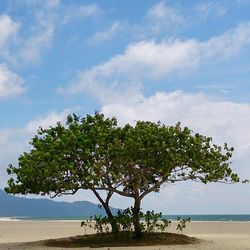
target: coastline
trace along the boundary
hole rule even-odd
[[[50,221],[21,220],[19,221],[0,221],[0,250],[7,249],[15,250],[20,249],[54,249],[39,245],[39,243],[28,243],[31,242],[38,241],[47,239],[67,237],[79,235],[84,235],[84,228],[80,228],[80,221],[57,221],[59,220]],[[217,221],[213,222],[209,221],[196,221],[188,224],[184,234],[201,240],[200,244],[183,246],[179,245],[173,246],[161,246],[157,248],[147,247],[139,247],[133,248],[138,250],[143,249],[162,249],[199,249],[203,250],[214,249],[222,250],[231,249],[250,249],[250,222],[246,221],[237,222],[225,221]],[[173,222],[169,232],[175,232],[176,222]],[[133,249],[131,248],[113,248],[110,249]],[[87,230],[87,234],[94,233],[90,230]],[[84,250],[89,248],[80,248]]]
[[[163,213],[162,217],[163,219],[167,219],[173,221],[177,221],[178,216],[179,217],[184,218],[189,218],[194,222],[217,222],[215,221],[222,222],[230,221],[239,222],[243,221],[242,222],[246,221],[250,222],[250,214],[176,214],[164,215]],[[17,221],[21,220],[34,221],[79,221],[88,220],[91,218],[89,217],[39,217],[17,216],[12,216],[8,217],[7,216],[3,217],[0,217],[0,221],[13,221],[13,220]]]

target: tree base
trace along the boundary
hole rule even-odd
[[[133,237],[133,232],[122,232],[115,235],[111,233],[95,234],[91,235],[79,236],[64,238],[47,240],[42,242],[44,245],[52,247],[72,247],[70,248],[79,247],[93,247],[97,248],[102,247],[110,247],[143,246],[166,245],[192,244],[196,244],[200,242],[198,239],[184,235],[180,234],[170,233],[143,233],[141,238],[138,239]]]

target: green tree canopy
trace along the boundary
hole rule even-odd
[[[191,180],[204,183],[213,182],[238,182],[239,178],[230,167],[230,160],[234,149],[229,147],[226,143],[221,147],[214,144],[211,137],[207,137],[193,132],[186,127],[182,128],[179,122],[174,126],[166,126],[160,123],[138,121],[135,126],[127,125],[119,127],[115,118],[105,118],[103,114],[96,113],[82,118],[75,115],[69,115],[65,126],[59,123],[54,127],[46,129],[40,128],[37,135],[30,142],[32,149],[28,152],[23,153],[18,160],[18,166],[9,165],[7,172],[15,176],[8,181],[7,192],[15,194],[37,194],[44,195],[49,194],[53,197],[64,194],[73,194],[82,189],[87,189],[92,191],[104,207],[114,231],[119,230],[109,207],[110,199],[114,193],[134,199],[133,214],[133,223],[137,237],[141,235],[141,226],[139,220],[139,215],[142,199],[151,192],[158,192],[163,184]],[[99,193],[106,190],[106,196]]]

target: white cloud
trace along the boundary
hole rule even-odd
[[[108,41],[109,40],[118,32],[122,29],[123,25],[121,22],[117,21],[114,21],[110,28],[104,31],[101,31],[96,33],[92,36],[89,39],[89,43],[93,44],[97,44]]]
[[[148,32],[152,34],[157,34],[160,32],[169,30],[173,31],[173,29],[178,27],[179,28],[185,24],[184,18],[175,7],[169,6],[164,2],[166,1],[162,1],[156,4],[151,8],[149,10],[146,17],[149,22],[149,24],[146,28],[146,32]]]
[[[27,124],[24,130],[26,132],[30,134],[34,134],[37,130],[39,127],[48,128],[51,126],[56,126],[57,122],[65,123],[68,115],[72,112],[73,109],[66,109],[59,113],[55,112],[50,112],[32,120]]]
[[[211,1],[207,1],[205,2],[198,2],[195,7],[195,9],[198,13],[203,19],[206,18],[204,19],[211,17],[219,17],[224,16],[227,12],[226,6],[224,6],[222,2],[215,1],[217,2]]]
[[[75,7],[70,7],[67,9],[63,19],[62,22],[64,25],[75,19],[80,18],[85,18],[96,17],[100,15],[102,11],[101,10],[97,4],[92,4],[88,5],[83,5]]]
[[[167,5],[165,1],[161,1],[151,7],[147,12],[141,19],[139,23],[132,23],[127,20],[119,20],[113,21],[113,24],[108,28],[102,31],[97,32],[93,35],[87,40],[91,43],[97,44],[109,40],[114,37],[114,35],[118,33],[126,39],[129,39],[135,41],[140,41],[146,39],[153,39],[156,37],[170,37],[179,32],[185,28],[189,22],[181,13],[177,7],[178,6],[173,6]]]
[[[165,78],[174,73],[185,72],[186,70],[195,69],[203,64],[228,58],[237,54],[245,46],[250,44],[250,23],[242,23],[234,29],[228,31],[221,35],[202,42],[193,39],[184,41],[178,40],[170,40],[157,43],[153,41],[143,41],[131,44],[127,48],[123,54],[117,55],[102,64],[93,67],[80,73],[73,83],[66,88],[66,93],[76,94],[82,91],[91,94],[95,91],[95,96],[103,98],[105,88],[109,88],[116,89],[118,86],[133,82],[134,84],[144,80],[157,80]],[[100,91],[96,91],[98,87]],[[110,98],[106,95],[108,100]]]
[[[23,79],[16,74],[10,71],[4,64],[0,64],[0,99],[19,95],[25,92],[25,89],[23,85]]]
[[[216,56],[225,57],[229,57],[238,53],[245,46],[250,44],[250,22],[246,22],[239,25],[234,29],[228,31],[221,36],[214,37],[212,38],[208,41],[202,44],[201,45],[201,50],[203,54],[204,59],[215,58],[216,60]]]
[[[12,131],[8,129],[2,129],[4,130],[0,130],[0,146],[3,145],[8,142],[9,137],[12,135]]]
[[[250,0],[236,0],[237,3],[241,5],[241,4],[245,5],[243,4],[250,4]]]
[[[20,18],[21,22],[14,22],[9,16],[5,15],[0,16],[0,56],[7,62],[15,66],[25,65],[30,63],[39,62],[44,51],[51,47],[57,29],[61,24],[65,24],[75,19],[100,16],[101,10],[98,5],[94,4],[76,6],[72,6],[65,8],[62,7],[59,0],[34,1],[26,0],[27,8],[29,8],[29,23],[24,23],[28,20]],[[15,43],[9,43],[10,38],[15,38]],[[22,31],[18,33],[19,29]]]
[[[18,64],[23,63],[30,63],[39,61],[43,52],[47,50],[52,44],[56,29],[58,24],[58,20],[60,15],[60,0],[49,0],[43,1],[37,0],[39,1],[28,1],[28,4],[33,6],[32,12],[30,16],[30,23],[26,26],[28,31],[26,36],[19,36],[19,44],[17,47],[17,51],[16,60]]]
[[[161,76],[166,76],[175,70],[178,70],[197,66],[198,61],[195,55],[197,52],[196,48],[197,46],[197,42],[193,40],[183,42],[179,41],[169,41],[158,44],[152,41],[146,42],[148,41],[139,42],[134,44],[130,44],[123,54],[115,56],[108,61],[83,72],[79,74],[78,78],[68,87],[66,91],[73,94],[79,93],[80,91],[93,92],[91,89],[92,87],[96,89],[99,86],[103,85],[103,88],[107,88],[106,84],[115,86],[119,86],[121,82],[123,83],[140,81],[141,79],[148,78],[155,79],[163,77]]]
[[[46,7],[51,8],[57,7],[59,6],[61,1],[59,0],[22,0],[29,6],[36,6],[34,7],[38,6],[40,7],[41,5]]]
[[[21,25],[19,22],[15,22],[11,17],[5,14],[1,15],[0,16],[0,57],[4,58],[2,59],[7,59],[11,60],[10,49],[12,44],[13,45],[15,43],[18,36],[18,32]]]
[[[62,1],[59,0],[47,0],[47,5],[52,8],[60,6],[60,2]]]
[[[130,98],[127,102],[120,103],[118,99],[114,99],[112,103],[106,104],[103,105],[102,110],[107,116],[116,116],[122,124],[129,122],[133,122],[137,120],[141,120],[160,121],[167,124],[174,124],[179,121],[197,131],[210,135],[215,136],[218,141],[223,142],[223,140],[230,140],[230,143],[238,147],[242,147],[249,145],[250,137],[250,104],[241,104],[227,101],[217,100],[200,93],[185,93],[181,91],[177,91],[169,93],[158,92],[147,98],[146,97],[142,98],[136,102],[131,102]]]
[[[16,36],[20,25],[19,23],[12,20],[11,17],[5,14],[1,15],[0,16],[0,47],[1,49],[8,45],[10,39]]]
[[[49,47],[52,41],[54,35],[55,25],[53,21],[48,19],[42,19],[45,17],[40,17],[38,22],[37,23],[32,29],[30,36],[24,39],[23,38],[23,43],[21,48],[20,49],[18,57],[19,57],[19,64],[22,60],[22,62],[28,62],[26,63],[34,62],[38,61],[43,51]]]
[[[49,47],[52,41],[56,24],[56,14],[54,14],[55,9],[59,3],[59,1],[48,1],[44,2],[38,1],[32,1],[26,0],[27,7],[31,9],[30,22],[27,26],[24,19],[20,19],[20,21],[18,22],[13,21],[10,16],[6,15],[0,15],[0,56],[7,63],[15,66],[24,65],[28,63],[39,61],[40,58],[43,51]]]
[[[235,91],[235,88],[232,86],[224,84],[216,83],[218,84],[201,84],[196,88],[200,90],[201,91],[205,91],[203,92],[210,91],[215,92],[223,94],[226,94],[230,92],[231,91]]]

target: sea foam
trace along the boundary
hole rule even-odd
[[[9,217],[0,217],[0,221],[20,221],[20,219]]]

